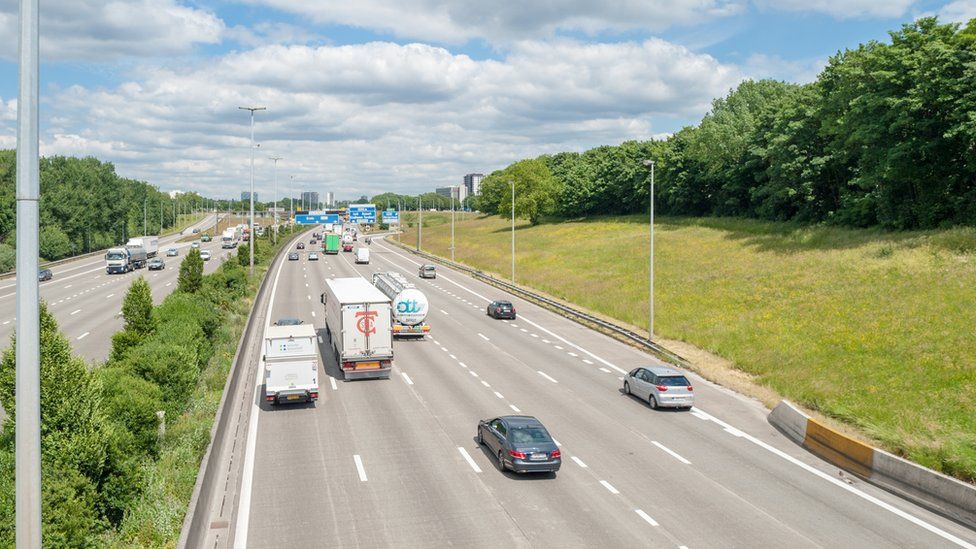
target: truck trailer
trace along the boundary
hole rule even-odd
[[[318,399],[319,356],[316,345],[317,339],[314,327],[310,325],[269,326],[265,334],[263,359],[265,368],[265,400],[272,404],[313,402]]]
[[[142,236],[140,237],[134,237],[130,238],[126,245],[127,248],[143,248],[148,258],[156,257],[159,249],[159,236]]]
[[[423,338],[430,330],[430,326],[425,321],[427,317],[429,308],[428,300],[423,292],[410,282],[399,272],[391,271],[373,274],[372,281],[374,286],[391,299],[392,305],[393,322],[392,327],[394,337],[416,337]]]
[[[336,234],[327,233],[324,235],[325,239],[325,243],[324,252],[327,254],[338,254],[340,245],[340,236]]]
[[[321,295],[321,301],[324,305],[327,331],[336,359],[347,381],[354,379],[389,378],[393,359],[392,310],[391,299],[361,277],[326,279],[326,292]]]

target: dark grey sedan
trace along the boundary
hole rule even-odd
[[[536,472],[557,472],[561,464],[561,453],[550,434],[538,419],[530,416],[502,416],[492,419],[480,420],[478,427],[478,441],[489,449],[496,458],[499,469],[503,470],[508,469],[517,473]]]
[[[49,269],[43,269],[39,271],[38,280],[41,281],[47,281],[53,279],[53,272]]]

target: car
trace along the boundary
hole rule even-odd
[[[201,241],[204,242],[210,242],[212,241],[212,237],[208,234],[206,233],[201,236]]]
[[[290,261],[294,261],[299,259],[299,254],[296,252],[290,252],[288,256],[288,260]]]
[[[531,416],[512,415],[478,421],[477,441],[486,447],[496,459],[496,464],[500,470],[511,470],[517,473],[540,472],[556,473],[561,467],[561,453],[553,438],[539,420]]]
[[[201,257],[204,261],[208,261],[212,258],[211,252],[207,250],[204,250],[200,252]]]
[[[192,234],[198,234],[200,232],[198,228],[194,228],[193,230],[192,228]]]
[[[498,319],[516,319],[516,310],[511,302],[499,300],[490,303],[487,308],[487,314],[492,317]]]
[[[38,278],[39,281],[47,281],[53,279],[53,272],[49,269],[43,269],[39,271]]]
[[[170,257],[173,257],[178,256],[178,249],[176,248],[169,248],[167,251],[166,255]]]
[[[308,260],[311,261],[316,261],[320,258],[316,252],[310,252],[308,256]]]
[[[191,243],[191,248],[194,249],[199,249],[200,247],[200,243],[199,241],[195,241]]]
[[[156,257],[149,260],[147,264],[148,270],[161,270],[165,268],[165,264],[163,258]]]
[[[684,373],[676,369],[665,366],[636,367],[624,377],[623,386],[624,393],[647,401],[651,408],[670,408],[691,409],[694,404],[694,391],[693,386]]]
[[[435,265],[429,264],[425,264],[420,266],[418,276],[422,278],[436,279],[436,269]]]
[[[303,321],[297,318],[285,317],[286,318],[281,318],[275,321],[274,325],[279,326],[288,326],[299,325],[303,324]]]
[[[296,248],[300,250],[304,250],[305,249],[305,245],[303,242],[299,242],[296,247]]]

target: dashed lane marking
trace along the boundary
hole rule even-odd
[[[544,372],[540,370],[536,372],[541,375],[541,376],[554,383],[558,383],[558,381]]]
[[[651,517],[641,509],[636,509],[635,512],[644,520],[652,526],[658,526],[659,524]],[[680,546],[683,547],[685,546]]]
[[[600,484],[604,486],[610,493],[615,495],[619,494],[619,491],[613,486],[608,482],[605,480],[599,480]]]
[[[480,467],[476,464],[472,458],[468,453],[463,447],[458,447],[458,449],[464,459],[469,465],[476,473],[481,473],[482,471]]]
[[[359,477],[361,482],[365,482],[368,480],[361,457],[358,454],[353,456]]]

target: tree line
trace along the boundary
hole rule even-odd
[[[649,168],[644,161],[655,161],[655,209],[662,214],[696,216],[739,216],[779,221],[825,222],[857,227],[878,226],[894,230],[976,225],[976,18],[964,26],[939,23],[936,18],[922,18],[890,33],[890,42],[873,41],[833,55],[815,82],[801,85],[769,80],[743,82],[725,97],[717,99],[698,125],[684,128],[665,141],[629,141],[617,146],[602,146],[581,153],[569,152],[518,161],[486,177],[473,206],[488,214],[510,215],[512,186],[514,182],[516,215],[537,224],[545,216],[571,217],[647,212],[649,203]]]

